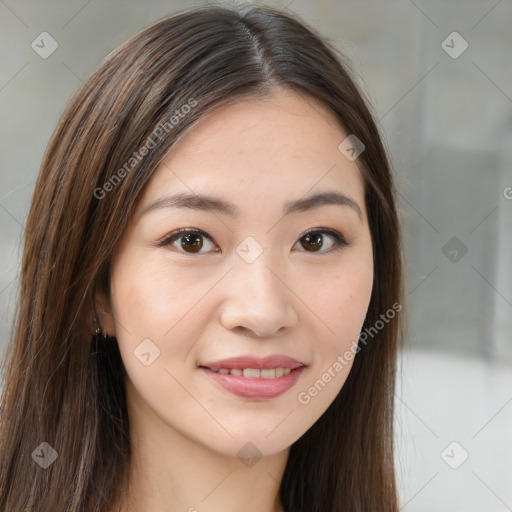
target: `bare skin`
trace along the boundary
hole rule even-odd
[[[326,107],[305,96],[282,90],[270,97],[241,101],[221,107],[204,119],[174,147],[149,182],[112,266],[110,304],[100,295],[97,300],[104,311],[102,328],[117,338],[127,374],[126,387],[134,460],[122,512],[239,512],[282,512],[278,491],[291,445],[318,420],[342,388],[353,363],[347,364],[307,405],[298,400],[299,393],[308,390],[358,338],[372,294],[373,254],[364,198],[364,185],[357,163],[346,158],[337,147],[347,136]],[[201,363],[244,355],[259,357],[278,354],[292,357],[306,365],[294,386],[272,399],[258,400],[236,396],[202,371]],[[157,207],[142,213],[154,201],[179,192],[218,197],[238,207],[238,218],[212,209]],[[357,206],[329,204],[284,215],[284,204],[324,191],[335,191],[350,198]],[[250,236],[254,240],[249,251],[263,251],[250,264],[235,250]],[[180,228],[199,229],[208,236],[179,234],[175,240],[159,247],[158,242]],[[256,447],[256,463],[249,467],[238,454],[243,446]],[[145,339],[145,353],[158,356],[147,366],[133,353]],[[320,227],[340,233],[349,244],[337,249],[335,238]]]

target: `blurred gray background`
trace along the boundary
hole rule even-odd
[[[409,333],[402,360],[396,400],[397,448],[403,511],[512,511],[512,245],[512,4],[510,0],[448,1],[290,0],[283,2],[265,2],[299,14],[333,42],[351,61],[356,78],[370,100],[396,169],[407,260],[406,287]],[[105,55],[135,32],[168,13],[203,2],[173,1],[74,0],[70,1],[0,0],[0,225],[2,229],[0,287],[0,351],[7,344],[14,308],[20,259],[20,242],[35,181],[45,148],[68,99]]]

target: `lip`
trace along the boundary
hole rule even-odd
[[[257,378],[253,379],[226,374],[217,373],[209,368],[200,367],[200,370],[222,386],[228,391],[240,397],[253,400],[265,400],[274,398],[286,392],[295,385],[305,367],[301,366],[294,369],[287,375],[273,379]]]
[[[242,356],[206,363],[198,368],[213,380],[220,384],[223,388],[237,396],[252,400],[266,400],[274,398],[284,393],[294,386],[305,368],[304,364],[290,357],[282,355],[275,355],[262,358],[258,358],[250,356]],[[289,368],[293,370],[287,375],[271,379],[259,378],[252,379],[230,374],[222,374],[215,371],[222,368],[234,369],[253,368],[257,369],[280,368]]]
[[[289,368],[294,369],[305,366],[304,364],[291,357],[283,355],[274,355],[260,358],[250,356],[240,356],[202,364],[199,366],[217,370],[224,368],[235,369],[252,368],[257,369],[280,368]]]

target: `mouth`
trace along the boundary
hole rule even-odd
[[[244,369],[236,368],[221,368],[217,370],[211,368],[205,367],[208,369],[217,373],[225,375],[233,375],[239,377],[243,377],[249,379],[256,379],[260,378],[265,379],[273,379],[282,377],[289,374],[292,370],[292,368],[269,368],[265,369],[251,368],[242,368]]]
[[[240,397],[252,400],[265,400],[274,398],[284,393],[295,385],[306,366],[295,359],[284,356],[273,356],[261,359],[250,357],[242,357],[213,362],[198,366],[202,371],[226,390]]]

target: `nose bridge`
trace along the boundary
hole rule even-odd
[[[265,255],[261,255],[254,261],[249,263],[238,257],[234,269],[237,280],[242,288],[246,290],[248,294],[256,298],[263,295],[277,298],[277,294],[282,294],[283,283],[275,275],[279,273],[275,260],[271,256],[269,251],[265,251]],[[269,297],[265,297],[268,302]]]
[[[226,328],[245,327],[260,335],[269,336],[283,327],[290,326],[298,319],[293,304],[293,295],[288,289],[285,283],[285,278],[282,274],[282,266],[277,264],[275,257],[271,250],[258,249],[250,239],[245,245],[243,241],[233,258],[234,268],[229,274],[229,296],[224,304],[223,321]]]
[[[279,263],[276,257],[276,252],[268,245],[264,247],[252,236],[247,236],[236,248],[233,257],[234,267],[234,271],[237,277],[241,281],[247,281],[244,286],[248,286],[255,292],[261,291],[266,292],[258,289],[262,288],[271,288],[275,286],[276,277],[270,269],[279,267]]]

